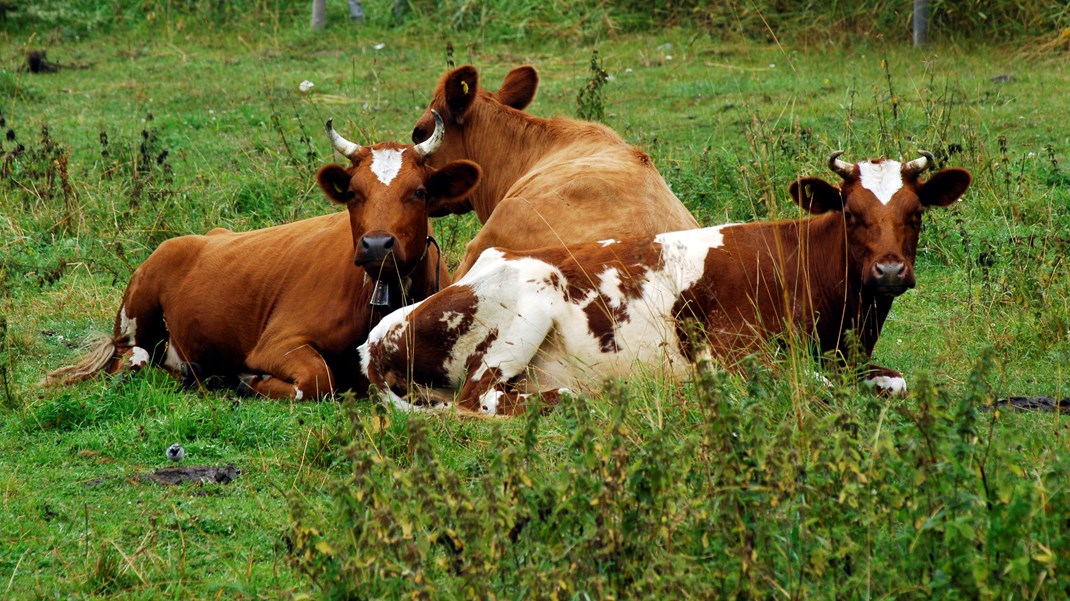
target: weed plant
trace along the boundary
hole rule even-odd
[[[449,466],[452,449],[435,440],[436,420],[359,410],[349,401],[351,475],[333,485],[328,505],[312,504],[300,493],[291,494],[290,558],[326,598],[404,597],[423,598],[658,598],[695,595],[718,598],[781,596],[791,598],[1061,597],[1069,586],[1059,567],[1070,559],[1068,534],[1070,462],[1047,443],[1004,426],[1000,412],[991,410],[993,357],[988,353],[973,366],[964,395],[922,379],[911,404],[823,397],[805,399],[800,422],[783,418],[785,387],[756,363],[741,378],[711,369],[702,371],[686,401],[670,400],[658,406],[658,421],[648,420],[652,407],[630,387],[612,387],[603,401],[569,399],[551,421],[532,411],[519,424],[491,429],[486,456],[475,474]],[[1038,461],[1022,462],[1024,448]]]

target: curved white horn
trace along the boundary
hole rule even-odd
[[[444,135],[444,124],[443,120],[437,111],[433,110],[431,111],[435,121],[435,128],[433,133],[428,139],[414,147],[415,152],[422,157],[426,157],[437,151],[441,145]]]
[[[351,160],[355,160],[355,155],[360,151],[361,146],[345,139],[334,130],[333,125],[333,118],[327,120],[325,128],[334,149]]]
[[[838,157],[845,153],[843,150],[837,150],[830,155],[828,162],[829,168],[844,179],[848,179],[857,175],[856,166],[841,160]]]
[[[932,167],[935,163],[935,160],[933,156],[930,152],[923,150],[919,150],[918,152],[921,156],[921,158],[908,162],[902,165],[902,172],[917,175]]]

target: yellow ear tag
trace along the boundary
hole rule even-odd
[[[466,81],[462,80],[461,82],[461,86],[463,91],[463,94],[466,95],[469,93],[469,87]]]

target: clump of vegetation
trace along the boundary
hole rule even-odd
[[[530,597],[652,598],[705,590],[723,597],[760,596],[775,589],[787,596],[1010,596],[1060,593],[1060,566],[1070,559],[1070,534],[1062,527],[1070,517],[1070,462],[1064,454],[1041,451],[1043,443],[1003,426],[999,412],[991,410],[993,355],[985,354],[970,373],[967,394],[951,396],[944,387],[922,379],[915,404],[891,404],[874,398],[860,407],[831,401],[825,408],[808,400],[793,420],[776,413],[792,405],[789,389],[753,363],[741,380],[717,370],[703,370],[687,404],[661,403],[657,421],[649,420],[651,407],[630,388],[613,388],[609,407],[582,399],[566,401],[555,424],[531,411],[518,427],[494,428],[484,464],[467,477],[449,464],[448,450],[434,442],[435,421],[411,416],[402,430],[381,427],[385,417],[349,410],[353,441],[347,452],[353,466],[349,477],[335,482],[327,508],[313,507],[300,496],[291,496],[290,560],[328,597],[490,597],[505,591],[526,591]],[[1023,462],[1025,447],[1038,451],[1039,463]]]
[[[587,82],[577,95],[577,106],[576,113],[579,118],[590,121],[603,121],[605,117],[605,106],[606,102],[604,87],[608,81],[609,77],[603,66],[602,62],[598,57],[598,53],[596,49],[592,54],[589,67],[589,77]]]

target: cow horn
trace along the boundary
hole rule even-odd
[[[345,139],[334,130],[333,125],[333,118],[327,120],[325,128],[334,149],[351,160],[355,160],[355,156],[360,151],[361,146]]]
[[[437,111],[433,110],[431,111],[435,121],[435,127],[434,131],[430,137],[414,147],[415,152],[422,157],[428,157],[439,149],[443,140],[444,134],[444,124],[443,120]]]
[[[908,162],[902,166],[903,173],[917,175],[932,167],[935,163],[935,160],[933,156],[930,152],[923,150],[919,150],[918,152],[921,156],[921,158]]]
[[[844,154],[845,150],[837,150],[830,155],[828,163],[830,169],[839,175],[845,180],[854,177],[856,174],[856,166],[845,162],[837,158],[843,154]]]

